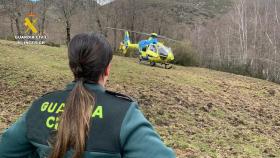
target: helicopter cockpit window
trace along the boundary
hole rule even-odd
[[[159,47],[159,52],[160,56],[168,56],[168,52],[170,51],[168,48],[164,47]]]
[[[150,48],[151,51],[156,52],[157,52],[156,49],[157,48],[153,45],[151,45]]]

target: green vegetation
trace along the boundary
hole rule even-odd
[[[174,54],[175,58],[175,64],[185,66],[197,66],[198,64],[198,59],[197,54],[194,48],[189,44],[177,43],[172,44],[174,45],[170,45]]]
[[[237,75],[199,68],[175,66],[174,69],[167,70],[159,67],[151,67],[147,65],[137,63],[137,59],[114,56],[111,77],[107,88],[111,90],[116,91],[132,96],[138,100],[145,115],[155,126],[165,142],[165,143],[174,148],[178,156],[182,158],[189,157],[250,157],[254,158],[259,157],[276,157],[280,155],[280,118],[279,114],[280,86],[276,84],[262,80]],[[72,81],[72,77],[68,67],[66,49],[63,45],[59,48],[46,46],[25,46],[19,45],[13,42],[4,41],[0,41],[0,110],[0,129],[1,131],[13,123],[30,105],[34,99],[49,91],[63,89],[66,84]]]

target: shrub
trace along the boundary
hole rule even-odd
[[[16,41],[15,36],[7,36],[6,39],[10,41]]]
[[[15,37],[13,36],[2,36],[4,37],[0,37],[0,39],[5,40],[12,41],[16,41]]]
[[[59,46],[61,45],[56,43],[49,41],[45,43],[45,45],[53,47],[61,47]]]
[[[173,51],[175,59],[174,64],[176,64],[186,66],[197,66],[198,64],[198,60],[197,56],[196,51],[191,45],[191,44],[181,42],[179,43],[175,43],[170,45]]]

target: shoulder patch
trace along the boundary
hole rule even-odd
[[[135,102],[135,99],[131,97],[127,96],[123,94],[118,93],[111,91],[106,90],[106,93],[114,96],[119,98],[127,100],[131,102]]]

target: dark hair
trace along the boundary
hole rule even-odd
[[[112,58],[112,50],[110,45],[106,39],[102,35],[98,34],[87,34],[83,33],[75,36],[70,42],[68,48],[68,52],[69,64],[74,76],[76,82],[75,86],[68,96],[65,107],[64,111],[60,117],[59,127],[57,132],[55,142],[53,145],[53,150],[51,154],[50,153],[50,158],[60,158],[64,156],[69,148],[73,148],[74,152],[73,158],[78,158],[82,157],[86,145],[86,141],[89,129],[90,123],[91,113],[95,103],[95,97],[93,93],[87,89],[84,85],[85,82],[91,82],[98,83],[99,77],[104,75],[105,70],[109,65]]]

